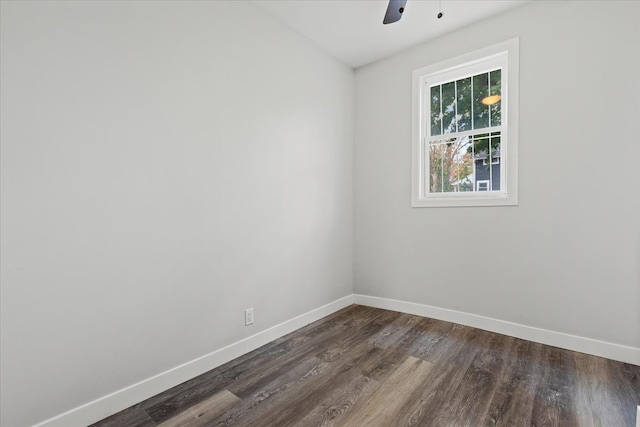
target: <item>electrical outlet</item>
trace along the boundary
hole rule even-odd
[[[253,308],[249,308],[245,310],[245,324],[246,326],[250,325],[254,323],[254,310]]]

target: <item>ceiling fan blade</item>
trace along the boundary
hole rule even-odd
[[[404,11],[404,8],[406,4],[407,0],[390,0],[383,20],[383,24],[388,24],[396,22],[400,20]]]

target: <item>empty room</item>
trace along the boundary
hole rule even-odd
[[[0,0],[0,160],[1,164],[0,421],[1,427],[353,426],[575,426],[640,427],[640,163],[640,24],[640,1],[544,0],[69,0]]]

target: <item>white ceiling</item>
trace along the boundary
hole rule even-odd
[[[438,20],[439,0],[408,0],[401,21],[384,26],[382,22],[389,0],[252,0],[255,4],[307,37],[333,56],[354,68],[370,63],[451,31],[524,4],[530,0],[441,0],[441,6],[444,16]]]

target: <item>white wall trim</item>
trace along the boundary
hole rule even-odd
[[[457,323],[531,341],[638,365],[640,365],[640,349],[538,328],[454,310],[386,298],[352,294],[305,313],[210,353],[68,411],[35,425],[34,427],[82,427],[98,421],[223,364],[350,305],[357,304],[390,310]]]
[[[303,327],[348,306],[353,303],[353,295],[349,295],[305,313],[210,353],[112,393],[39,423],[33,427],[83,427],[116,413],[219,366],[260,347],[278,338]]]
[[[390,310],[457,323],[497,333],[570,350],[584,353],[633,364],[640,365],[640,349],[568,334],[543,329],[449,309],[385,298],[354,294],[353,302],[357,304]]]

